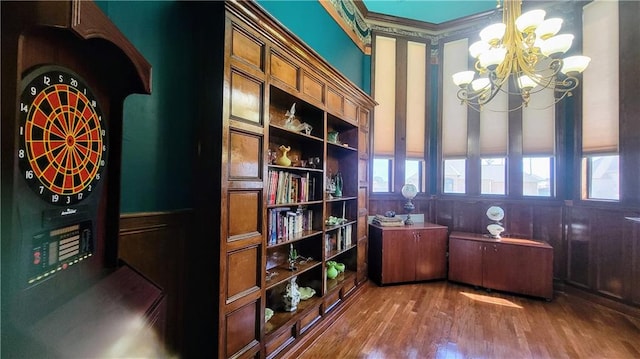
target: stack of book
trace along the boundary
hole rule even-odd
[[[388,217],[381,215],[376,215],[372,221],[372,223],[381,226],[402,226],[405,224],[404,223],[401,217]]]

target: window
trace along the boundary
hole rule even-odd
[[[443,193],[465,193],[466,189],[465,185],[466,177],[466,159],[444,159],[444,176]]]
[[[588,199],[614,200],[619,200],[619,155],[604,155],[602,156],[592,156],[586,157],[586,164]]]
[[[424,162],[423,160],[405,160],[405,183],[410,183],[416,186],[419,192],[425,192],[424,183],[425,183]]]
[[[481,161],[481,194],[490,194],[505,195],[506,193],[505,178],[505,158],[483,158]]]
[[[551,157],[523,157],[523,196],[541,196],[548,197],[552,196],[553,191],[552,172],[552,166],[553,162]]]
[[[372,192],[391,192],[391,183],[392,163],[393,161],[390,159],[378,158],[374,158],[373,163],[373,177]]]
[[[582,145],[583,166],[582,170],[583,198],[603,200],[619,200],[619,115],[620,111],[619,80],[619,11],[617,2],[595,1],[585,6],[583,16],[583,52],[593,56],[588,69],[583,76]]]

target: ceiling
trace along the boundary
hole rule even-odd
[[[368,11],[388,15],[437,24],[444,22],[495,9],[496,5],[496,0],[362,0]]]

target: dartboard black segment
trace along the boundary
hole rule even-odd
[[[19,131],[20,145],[17,154],[22,174],[31,189],[44,201],[51,204],[68,206],[80,202],[88,197],[94,190],[101,177],[102,171],[105,167],[108,150],[107,128],[99,105],[91,90],[80,76],[64,68],[56,66],[44,66],[35,70],[24,80],[21,94]]]

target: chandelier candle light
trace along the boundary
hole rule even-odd
[[[577,87],[579,82],[576,76],[588,66],[591,58],[584,56],[571,56],[563,59],[559,57],[568,51],[572,44],[574,36],[570,34],[558,34],[564,21],[560,18],[545,19],[546,12],[542,10],[534,10],[521,14],[522,0],[504,0],[503,22],[490,25],[479,32],[481,40],[474,43],[469,47],[470,54],[475,60],[475,71],[462,71],[452,75],[453,81],[459,88],[457,95],[461,102],[477,110],[481,110],[484,105],[489,102],[501,91],[514,95],[521,95],[522,104],[510,110],[514,110],[528,106],[531,94],[549,88],[555,91],[555,104],[566,96],[572,96],[571,91]],[[511,90],[509,78],[512,79]],[[476,79],[476,70],[479,75]]]

